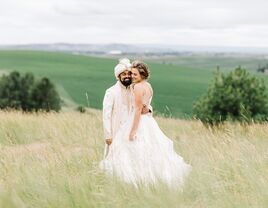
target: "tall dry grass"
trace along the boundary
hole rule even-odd
[[[158,123],[164,132],[173,140],[176,151],[189,163],[193,166],[192,172],[188,178],[182,193],[171,190],[161,184],[157,187],[153,187],[136,189],[119,181],[105,176],[98,168],[98,162],[102,159],[104,144],[102,129],[101,112],[90,110],[85,114],[73,112],[68,112],[57,114],[25,114],[18,112],[0,112],[0,208],[27,207],[39,208],[84,207],[148,207],[152,208],[159,207],[223,207],[268,207],[268,125],[257,124],[246,126],[235,124],[227,124],[216,130],[206,128],[198,121],[191,121],[157,118]]]

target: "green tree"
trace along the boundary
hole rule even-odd
[[[54,110],[59,111],[61,107],[60,104],[60,98],[54,86],[48,78],[44,78],[36,82],[32,73],[27,73],[22,77],[19,72],[14,71],[7,75],[2,76],[0,80],[0,108],[3,109],[11,108],[26,111],[30,111],[34,110],[37,111],[41,109],[47,111]]]
[[[37,110],[36,111],[40,110],[51,111],[49,110],[59,111],[61,107],[60,102],[61,102],[60,97],[55,88],[53,84],[49,79],[45,77],[36,83],[31,92],[31,93],[30,97],[33,105],[33,109]]]
[[[210,124],[217,124],[224,121],[229,120],[245,122],[258,121],[256,122],[268,121],[268,98],[265,85],[263,81],[254,76],[250,75],[244,68],[239,67],[225,75],[218,70],[215,77],[213,81],[210,85],[208,90],[206,94],[201,97],[194,103],[193,110],[195,117],[201,120],[202,122]]]
[[[22,77],[21,78],[21,83],[20,94],[20,98],[21,106],[22,110],[26,111],[30,111],[32,108],[32,101],[30,97],[30,95],[32,88],[33,87],[35,82],[34,77],[35,76],[31,73],[27,73]]]
[[[0,108],[11,108],[20,109],[21,105],[21,99],[20,101],[21,94],[20,96],[21,84],[21,77],[19,73],[15,71],[13,72],[12,72],[8,75],[3,75],[3,76],[0,81]]]

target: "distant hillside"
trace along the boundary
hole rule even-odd
[[[22,72],[32,72],[38,76],[48,76],[56,83],[61,95],[64,99],[67,106],[74,107],[78,105],[83,105],[98,109],[102,109],[102,102],[105,90],[116,82],[114,75],[114,67],[117,63],[117,59],[113,58],[101,58],[78,55],[73,55],[68,53],[52,52],[24,51],[0,51],[0,75],[15,70]],[[163,63],[157,59],[145,61],[149,64],[151,72],[151,77],[149,81],[153,84],[154,91],[153,106],[156,113],[164,114],[168,116],[180,117],[191,116],[192,112],[192,104],[197,98],[205,92],[212,77],[217,64],[217,59],[208,59],[204,62],[197,57],[196,59],[181,59],[171,60],[179,63],[177,66],[176,63]],[[228,61],[228,58],[221,59],[229,68],[227,69],[232,69],[231,65],[236,66],[237,62]],[[267,80],[268,82],[268,76],[257,74]],[[250,61],[245,63],[251,64]],[[196,70],[201,68],[203,70]],[[205,67],[206,65],[211,67]]]
[[[194,53],[201,54],[205,53],[213,54],[217,53],[236,54],[249,54],[253,55],[264,54],[268,55],[268,47],[231,47],[193,46],[182,45],[166,44],[122,44],[118,43],[110,44],[85,44],[63,43],[52,43],[50,44],[31,44],[9,45],[0,45],[0,49],[26,50],[35,50],[56,51],[77,52],[93,54],[108,54],[112,51],[119,51],[123,54],[182,54]]]
[[[0,45],[0,49],[26,50],[33,50],[56,51],[75,52],[94,54],[108,54],[112,51],[118,51],[123,54],[134,54],[153,53],[157,54],[162,53],[167,53],[176,52],[176,50],[165,47],[149,45],[142,45],[120,44],[80,44],[60,43],[56,43],[54,44],[34,44],[12,45]]]
[[[117,59],[96,58],[85,56],[67,54],[63,53],[49,52],[17,51],[0,51],[0,69],[3,73],[14,70],[22,72],[32,72],[38,76],[48,76],[57,84],[61,94],[68,102],[67,103],[73,106],[78,105],[84,105],[99,109],[102,108],[102,101],[106,89],[115,83],[114,71],[114,67],[117,63]],[[191,115],[193,101],[203,93],[205,92],[209,81],[213,73],[209,70],[196,70],[184,67],[151,63],[148,62],[151,72],[151,77],[149,81],[152,83],[154,90],[153,106],[156,112],[171,116],[179,117]],[[89,99],[87,101],[87,95]]]

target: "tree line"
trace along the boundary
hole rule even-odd
[[[48,112],[50,111],[54,111],[58,112],[61,108],[61,100],[59,95],[54,85],[49,78],[45,77],[37,80],[32,73],[27,73],[23,75],[16,71],[14,71],[7,75],[3,75],[0,79],[0,109],[12,109],[21,110],[29,112],[34,111],[44,111]]]

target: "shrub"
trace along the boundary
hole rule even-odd
[[[75,109],[81,113],[85,113],[86,112],[86,108],[83,106],[79,106]]]
[[[228,120],[246,122],[256,121],[257,122],[267,121],[268,115],[268,110],[267,95],[266,88],[263,81],[254,76],[250,75],[244,68],[239,67],[225,75],[218,70],[215,77],[213,82],[210,85],[207,93],[200,98],[194,103],[193,110],[195,117],[201,120],[202,122],[210,124],[217,124],[224,121]]]

